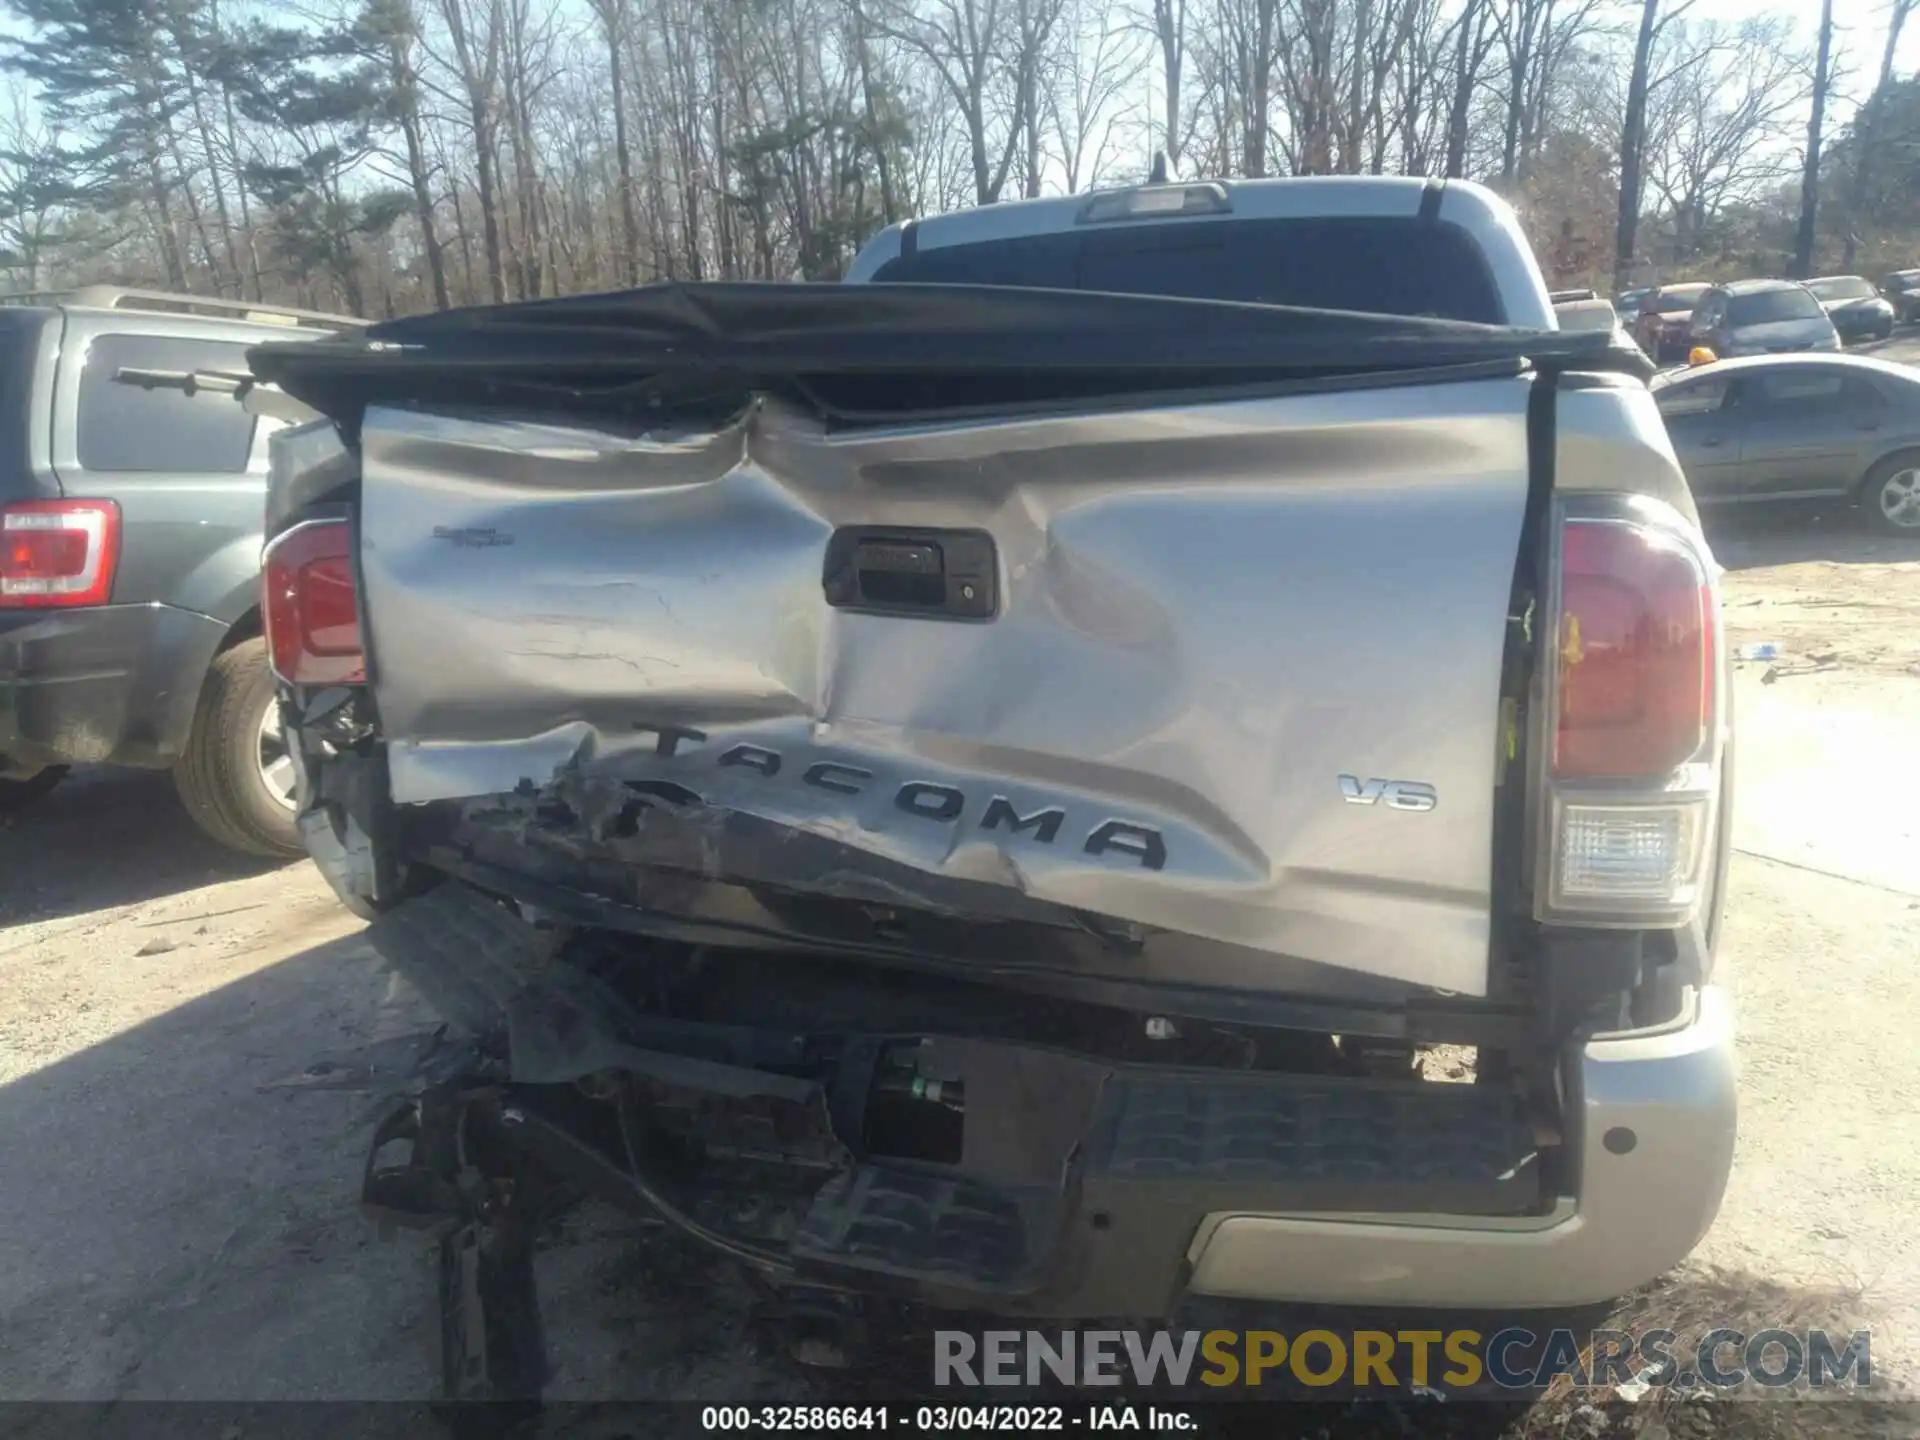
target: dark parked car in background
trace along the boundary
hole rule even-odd
[[[262,410],[246,354],[263,340],[308,340],[361,325],[357,320],[246,302],[96,287],[57,295],[10,297],[0,315],[0,532],[0,811],[24,804],[55,785],[72,765],[99,763],[170,771],[193,821],[217,840],[240,851],[283,858],[300,852],[294,820],[294,770],[283,739],[259,612],[268,437],[284,420]]]
[[[1806,287],[1824,307],[1844,343],[1890,338],[1895,324],[1895,308],[1863,277],[1855,275],[1815,277],[1806,282]]]
[[[1894,307],[1896,324],[1920,322],[1920,268],[1896,272],[1882,277],[1879,283],[1880,294]]]
[[[1867,523],[1882,530],[1920,538],[1920,371],[1860,356],[1806,355],[1756,357],[1713,363],[1657,376],[1651,384],[1668,432],[1697,502],[1704,505],[1843,496],[1856,500]]]
[[[1707,347],[1719,358],[1841,349],[1840,334],[1821,303],[1806,286],[1793,281],[1760,279],[1730,282],[1708,288],[1698,300],[1690,322],[1690,345]]]
[[[1705,281],[1663,285],[1650,291],[1641,298],[1632,334],[1637,343],[1656,362],[1685,359],[1690,343],[1690,322],[1695,306],[1710,287]]]

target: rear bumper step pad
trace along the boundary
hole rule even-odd
[[[842,1268],[1010,1300],[1041,1313],[1153,1313],[1184,1285],[1187,1249],[1204,1217],[1219,1213],[1512,1215],[1537,1208],[1542,1188],[1536,1147],[1517,1096],[1479,1087],[1324,1081],[1305,1077],[1142,1073],[1120,1069],[1108,1074],[1090,1130],[1063,1162],[1059,1185],[1018,1184],[869,1162],[828,1182],[818,1193],[791,1246],[797,1262],[824,1270]]]

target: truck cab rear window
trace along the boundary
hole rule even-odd
[[[1014,286],[1126,293],[1342,310],[1500,324],[1507,320],[1492,278],[1472,236],[1455,226],[1394,217],[1325,217],[1257,220],[1228,217],[1218,220],[1135,224],[921,249],[885,263],[873,277],[876,282]]]
[[[129,473],[241,473],[247,469],[256,419],[229,393],[140,385],[122,376],[123,371],[193,372],[197,371],[246,372],[245,345],[144,335],[99,335],[90,345],[79,389],[77,459],[84,470]]]

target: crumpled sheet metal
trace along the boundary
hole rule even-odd
[[[1008,887],[1049,903],[1473,996],[1486,992],[1496,711],[1507,599],[1524,500],[1526,382],[1502,379],[837,435],[768,401],[720,432],[630,437],[565,425],[372,409],[363,429],[362,585],[395,801],[411,804],[572,787],[611,817],[628,782],[679,787],[702,808],[739,811],[929,873]],[[1000,614],[983,624],[852,613],[826,603],[821,572],[827,538],[841,525],[974,528],[994,537],[1001,577]],[[1426,815],[1347,801],[1340,776],[1430,784],[1440,804]]]

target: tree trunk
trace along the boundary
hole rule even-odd
[[[625,5],[622,0],[603,0],[599,8],[607,39],[616,167],[622,234],[621,274],[629,288],[638,285],[639,226],[634,197],[631,147],[628,131],[623,53]]]
[[[188,282],[170,202],[169,186],[160,163],[157,148],[150,146],[147,157],[148,176],[157,219],[156,228],[170,290],[183,293],[188,291]]]
[[[1791,277],[1805,279],[1811,274],[1817,227],[1819,180],[1824,113],[1831,81],[1832,0],[1823,0],[1812,102],[1802,183],[1800,214]]]
[[[997,188],[993,182],[986,140],[982,86],[976,82],[969,87],[967,118],[970,155],[976,190],[976,203],[982,207],[997,200]]]
[[[241,271],[231,215],[217,161],[213,127],[206,108],[204,90],[189,68],[187,80],[189,97],[207,166],[214,197],[223,250],[236,296],[244,294],[244,278]],[[217,25],[217,8],[213,24]]]
[[[498,190],[495,170],[496,158],[493,129],[484,102],[473,107],[473,124],[477,145],[476,165],[483,245],[489,295],[494,303],[504,303],[507,297],[503,258],[503,249],[498,209]]]
[[[440,8],[452,40],[465,93],[476,154],[476,170],[488,293],[493,303],[505,303],[506,294],[498,200],[496,135],[493,108],[500,42],[497,8],[489,12],[484,70],[477,64],[463,9],[464,0],[440,0]]]
[[[442,311],[451,308],[442,244],[439,240],[419,108],[418,83],[410,55],[411,35],[394,33],[387,40],[389,71],[397,120],[406,145],[409,181],[427,262],[435,306]],[[410,6],[407,21],[414,23]]]
[[[1915,0],[1894,0],[1876,89],[1860,109],[1855,125],[1857,153],[1848,193],[1846,221],[1847,229],[1842,269],[1850,272],[1856,263],[1856,253],[1866,206],[1871,195],[1871,173],[1878,154],[1873,132],[1877,126],[1880,106],[1884,104],[1891,88],[1897,52],[1905,23],[1914,8]]]
[[[1342,127],[1340,151],[1335,168],[1338,173],[1359,174],[1363,167],[1363,138],[1368,111],[1368,87],[1372,15],[1372,0],[1357,0],[1354,11],[1351,74]]]
[[[882,134],[874,106],[875,91],[865,13],[862,7],[857,4],[853,7],[856,30],[855,47],[865,112],[866,138],[872,154],[880,183],[883,225],[890,225],[900,218],[892,172],[890,148]]]
[[[1644,0],[1630,76],[1620,147],[1620,191],[1617,211],[1614,283],[1616,293],[1629,287],[1634,258],[1642,180],[1642,168],[1649,65],[1660,0]]]
[[[264,301],[263,279],[257,239],[251,217],[248,190],[244,176],[239,171],[239,153],[235,112],[230,90],[223,88],[222,98],[226,146],[236,170],[236,188],[247,259],[247,271],[253,300]]]
[[[1502,159],[1498,186],[1503,193],[1510,193],[1516,178],[1522,116],[1531,57],[1531,29],[1533,14],[1530,6],[1526,11],[1513,17],[1512,22],[1518,29],[1511,46],[1507,98],[1502,139]]]
[[[1449,179],[1463,176],[1473,85],[1476,78],[1473,60],[1474,27],[1482,0],[1471,0],[1458,19],[1459,29],[1454,58],[1454,90],[1449,110],[1444,174]],[[1650,8],[1658,0],[1646,0]]]
[[[465,207],[461,199],[457,182],[451,192],[456,239],[459,245],[462,268],[462,303],[467,304],[474,303],[478,292],[475,280],[471,236],[466,221]]]
[[[1243,170],[1250,179],[1267,176],[1267,140],[1270,123],[1274,12],[1276,0],[1254,0],[1255,18],[1249,52],[1245,57],[1247,85],[1243,140]]]
[[[512,163],[518,213],[521,249],[518,284],[523,298],[539,298],[544,292],[539,184],[533,155],[525,88],[527,77],[522,68],[523,52],[517,34],[504,88],[507,104],[508,148]]]
[[[1181,121],[1181,86],[1184,57],[1184,32],[1185,0],[1154,0],[1154,23],[1161,53],[1164,95],[1163,146],[1170,164],[1177,165],[1181,157],[1182,144]]]
[[[186,208],[190,227],[199,240],[203,259],[213,280],[216,294],[221,291],[220,270],[201,208],[193,189],[192,173],[186,163],[170,120],[161,120],[160,134],[179,179],[179,186]]]

